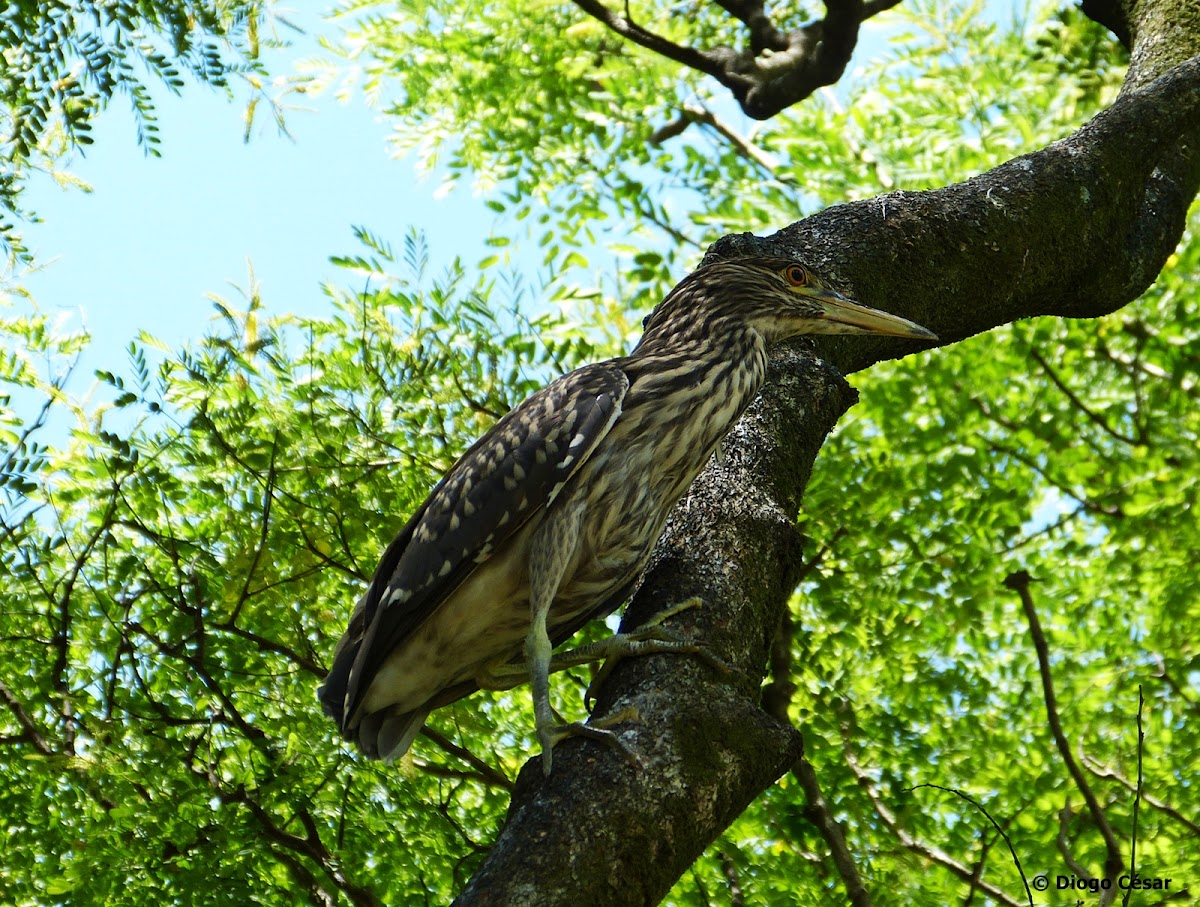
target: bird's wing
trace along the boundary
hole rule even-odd
[[[386,551],[338,649],[333,667],[321,694],[327,708],[344,726],[389,653],[425,621],[467,576],[537,512],[549,505],[616,422],[629,381],[616,362],[585,366],[549,384],[506,415],[459,459]]]

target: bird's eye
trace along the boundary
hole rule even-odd
[[[811,280],[810,274],[806,269],[799,265],[789,265],[784,272],[784,276],[791,286],[801,287],[808,285]]]

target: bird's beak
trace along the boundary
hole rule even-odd
[[[810,295],[809,299],[820,307],[821,314],[813,333],[841,334],[860,333],[870,333],[930,340],[938,340],[937,335],[918,324],[898,316],[859,304],[835,292],[823,289]]]

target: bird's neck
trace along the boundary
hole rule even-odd
[[[717,423],[728,417],[730,425],[755,396],[766,377],[766,341],[762,334],[742,322],[719,324],[698,321],[671,332],[647,333],[632,353],[619,361],[630,380],[630,393],[625,405],[661,402],[688,410],[688,414],[711,409]]]
[[[645,332],[629,358],[671,356],[686,356],[699,364],[720,359],[731,361],[750,355],[755,347],[767,343],[761,333],[742,319],[706,317],[704,313],[697,311],[693,313],[679,313],[668,322],[657,324]]]

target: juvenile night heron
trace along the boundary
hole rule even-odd
[[[505,416],[461,457],[388,547],[335,652],[333,666],[319,693],[325,709],[345,736],[370,757],[394,759],[407,751],[431,711],[483,688],[505,688],[530,679],[545,772],[550,772],[553,744],[571,733],[605,736],[608,732],[578,724],[559,724],[548,696],[553,649],[590,621],[608,615],[624,602],[645,568],[669,513],[764,383],[770,345],[798,335],[872,333],[928,340],[936,336],[912,321],[865,307],[829,290],[804,265],[785,259],[747,258],[715,262],[688,275],[647,318],[643,337],[630,355],[579,368],[535,393]]]

